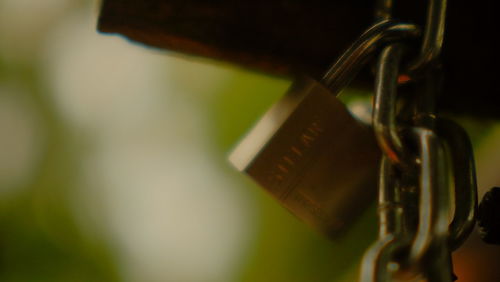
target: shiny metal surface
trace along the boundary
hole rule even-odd
[[[418,126],[434,130],[447,146],[448,151],[451,156],[455,203],[453,219],[449,227],[450,231],[449,245],[452,252],[464,243],[474,228],[478,202],[477,195],[477,184],[474,160],[473,148],[468,135],[462,127],[453,121],[436,116],[436,109],[435,100],[441,89],[442,81],[442,70],[438,64],[431,69],[426,70],[426,74],[422,78],[421,86],[418,92],[418,96],[415,102],[416,114],[414,118],[414,124]]]
[[[360,282],[379,282],[390,281],[396,269],[389,269],[389,265],[395,262],[396,254],[409,244],[408,236],[406,236],[404,228],[404,218],[405,208],[402,199],[400,178],[396,168],[386,156],[382,156],[380,169],[378,206],[379,232],[378,239],[365,254],[362,261]]]
[[[415,25],[402,23],[391,21],[383,21],[375,24],[361,35],[343,54],[329,69],[323,77],[322,81],[331,91],[337,95],[341,90],[347,86],[359,71],[380,47],[395,41],[401,42],[408,40],[417,38],[419,34],[419,30]]]
[[[384,48],[380,55],[377,67],[377,73],[376,77],[373,109],[373,126],[379,146],[382,150],[392,162],[401,166],[406,164],[409,157],[398,130],[396,122],[396,102],[399,68],[401,58],[403,50],[403,46],[399,44],[393,44]]]
[[[400,64],[403,48],[399,43],[394,43],[384,48],[379,57],[375,87],[373,118],[373,125],[378,143],[384,153],[381,165],[379,191],[379,239],[365,255],[362,266],[361,281],[451,281],[453,277],[451,253],[465,241],[474,227],[477,208],[477,192],[473,154],[471,144],[465,131],[453,122],[437,117],[436,98],[442,90],[442,70],[439,61],[445,26],[446,0],[430,0],[426,26],[419,57],[406,69],[400,70]],[[417,84],[417,92],[412,99],[406,101],[405,107],[397,107],[397,86],[402,74]],[[391,19],[391,0],[378,0],[377,4],[376,19]],[[453,176],[453,185],[454,202],[453,206],[449,182],[451,172]],[[452,168],[448,169],[448,161],[452,161]],[[396,118],[403,118],[406,122],[402,123]],[[387,206],[393,207],[387,211]],[[401,132],[405,132],[404,139]]]
[[[436,116],[436,109],[435,100],[441,89],[442,79],[441,67],[436,66],[431,69],[426,70],[426,74],[422,78],[421,86],[418,92],[418,96],[415,102],[415,107],[416,113],[413,120],[415,125],[434,130],[446,145],[451,156],[455,201],[454,214],[453,219],[449,227],[450,231],[449,243],[451,251],[455,250],[464,243],[474,228],[478,202],[477,195],[477,184],[474,160],[473,148],[468,135],[462,127],[453,121]]]
[[[322,83],[327,87],[309,79],[303,79],[296,82],[286,96],[271,109],[266,114],[230,156],[230,160],[239,170],[244,171],[274,196],[295,215],[329,235],[336,235],[363,210],[366,204],[375,194],[375,181],[380,152],[370,129],[359,123],[335,97],[352,79],[382,45],[395,41],[403,41],[416,38],[419,32],[415,25],[399,23],[391,21],[383,21],[376,24],[361,35],[332,66],[324,76]]]
[[[446,16],[447,0],[429,0],[428,2],[426,22],[419,54],[418,57],[407,66],[404,71],[408,76],[414,79],[426,71],[440,56],[442,49],[444,39]],[[394,1],[392,0],[377,0],[375,7],[375,22],[382,21],[391,20]]]
[[[357,121],[340,101],[327,89],[319,83],[307,78],[296,81],[285,97],[270,109],[232,153],[229,159],[238,169],[246,173],[299,218],[330,236],[335,236],[347,226],[375,198],[377,169],[380,153],[371,129]]]
[[[454,251],[464,243],[474,228],[478,206],[477,184],[473,151],[472,145],[468,136],[464,129],[453,121],[442,119],[437,119],[437,134],[444,140],[448,147],[451,155],[454,184],[455,204],[454,216],[449,228],[450,233],[449,242],[450,249]]]
[[[414,128],[412,131],[412,139],[417,143],[419,154],[420,163],[419,182],[419,222],[417,232],[410,248],[408,260],[408,266],[418,266],[418,271],[425,274],[429,281],[451,281],[451,268],[450,253],[448,249],[449,221],[451,216],[450,201],[450,195],[448,181],[448,172],[444,148],[440,141],[439,137],[431,130],[420,128]]]
[[[447,0],[429,0],[428,10],[425,29],[421,49],[420,55],[408,68],[408,73],[413,74],[422,71],[440,56],[444,39],[446,15]]]
[[[365,258],[368,266],[371,262],[375,267],[379,264],[392,265],[397,269],[394,273],[406,279],[414,278],[421,274],[431,281],[451,281],[452,272],[449,245],[449,240],[463,240],[462,235],[456,235],[460,238],[449,239],[449,221],[451,217],[451,210],[448,180],[447,158],[439,136],[433,131],[434,126],[435,112],[432,101],[438,86],[437,80],[430,79],[426,80],[425,92],[419,96],[415,105],[416,115],[415,124],[428,127],[411,127],[406,130],[412,136],[409,140],[416,144],[417,152],[412,152],[410,144],[405,143],[398,128],[396,118],[397,114],[396,103],[397,81],[402,50],[402,46],[397,44],[391,44],[382,51],[379,59],[374,102],[373,125],[377,140],[387,159],[405,173],[418,175],[417,193],[410,190],[397,192],[402,194],[403,217],[405,232],[399,235],[399,241],[393,240],[383,248],[378,248],[378,252],[372,250],[372,262],[369,256]],[[390,250],[397,248],[401,249],[401,243],[406,241],[411,240],[406,259],[402,258],[388,263],[387,258],[390,254]],[[383,281],[381,277],[391,276],[386,269],[380,268],[376,271],[372,267],[372,274],[367,270],[363,273],[365,281]],[[456,214],[455,227],[454,231],[469,231],[468,221],[464,220],[462,215]],[[454,174],[459,182],[464,180],[462,174],[463,170]],[[463,193],[469,193],[461,190],[463,200],[468,198]],[[379,243],[387,241],[381,235]],[[463,186],[458,185],[454,190],[459,191]],[[413,216],[412,212],[418,212],[418,217]],[[381,220],[381,230],[385,228]],[[401,189],[393,185],[394,190]],[[384,214],[379,214],[380,218],[384,218]],[[385,193],[380,186],[380,193]],[[418,208],[411,207],[418,203]],[[387,177],[381,174],[381,179]],[[451,150],[457,150],[456,146]]]
[[[404,171],[399,171],[396,166],[384,155],[381,164],[379,186],[379,239],[367,252],[363,259],[360,281],[365,282],[398,281],[412,281],[420,279],[427,281],[451,281],[451,262],[450,251],[448,247],[449,237],[449,220],[451,216],[447,162],[444,147],[437,135],[429,129],[414,127],[409,132],[409,141],[415,145],[417,149],[416,155],[419,165],[413,170],[405,172],[411,174],[416,173],[415,184],[415,191],[408,191],[403,180]],[[418,212],[418,221],[414,222],[409,214]],[[408,200],[415,200],[419,208],[414,208]],[[417,199],[412,197],[416,191]]]

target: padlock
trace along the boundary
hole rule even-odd
[[[380,154],[372,130],[353,117],[345,106],[321,84],[311,79],[304,78],[295,82],[284,98],[270,109],[239,145],[230,156],[230,160],[240,171],[244,171],[269,192],[296,216],[329,235],[334,236],[348,223],[352,221],[374,197],[376,190],[377,167]]]
[[[353,117],[347,108],[336,96],[352,78],[369,57],[381,44],[394,39],[400,39],[414,34],[416,28],[412,25],[408,25],[386,22],[373,27],[363,34],[344,54],[324,77],[322,83],[306,77],[297,79],[283,98],[269,110],[231,154],[230,160],[236,168],[250,176],[297,217],[331,237],[335,237],[359,215],[375,197],[380,151],[371,128]]]

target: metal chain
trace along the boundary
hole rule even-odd
[[[436,124],[438,134],[445,142],[449,149],[451,155],[453,176],[455,204],[454,215],[449,227],[449,247],[451,251],[458,249],[465,241],[474,229],[478,207],[477,183],[472,144],[465,130],[456,123],[440,117]]]
[[[444,31],[446,0],[429,0],[428,16],[420,56],[401,71],[400,64],[404,51],[404,46],[397,42],[389,45],[380,53],[377,69],[375,88],[373,116],[373,126],[378,143],[384,154],[381,162],[379,184],[379,239],[365,254],[361,270],[361,281],[453,281],[451,253],[463,243],[474,227],[477,207],[477,191],[472,147],[465,131],[454,122],[436,117],[435,104],[436,95],[440,91],[439,74],[439,57],[443,40]],[[403,124],[398,121],[399,111],[397,107],[397,87],[401,73],[425,86],[413,102],[414,111],[411,122]],[[379,0],[375,18],[380,21],[391,20],[392,0]],[[450,189],[450,174],[452,175],[454,189]]]
[[[383,155],[381,162],[379,184],[379,200],[378,204],[379,226],[379,238],[371,248],[366,252],[362,262],[360,280],[364,282],[372,281],[377,282],[390,281],[394,273],[401,266],[396,262],[397,254],[402,250],[409,245],[410,240],[404,227],[405,215],[408,211],[402,200],[402,186],[400,182],[399,172],[389,159]]]
[[[376,23],[363,33],[343,54],[328,70],[322,78],[322,83],[333,93],[338,93],[347,86],[359,71],[366,64],[367,60],[371,59],[381,47],[394,42],[403,42],[417,38],[420,32],[416,25],[386,20]]]
[[[408,67],[408,72],[413,75],[421,71],[425,71],[427,67],[432,66],[432,63],[436,61],[440,56],[444,39],[446,15],[447,0],[429,0],[427,15],[427,19],[420,54],[416,60]]]

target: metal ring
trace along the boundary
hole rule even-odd
[[[342,55],[329,69],[324,76],[322,80],[323,84],[334,93],[339,93],[353,78],[365,64],[367,60],[371,58],[379,48],[391,42],[400,41],[417,38],[420,32],[416,25],[396,22],[392,21],[382,21],[372,26],[359,37]]]
[[[375,84],[375,89],[373,111],[373,126],[379,146],[392,162],[402,167],[409,167],[409,157],[398,131],[396,123],[396,108],[397,84],[399,73],[399,67],[403,49],[402,45],[397,44],[393,44],[384,48],[380,55],[377,67],[377,72]],[[410,163],[413,164],[413,159]]]
[[[477,184],[472,144],[467,134],[463,128],[454,122],[446,119],[437,119],[437,134],[444,139],[450,150],[453,168],[455,203],[455,210],[453,219],[449,227],[450,232],[449,241],[450,250],[455,250],[463,244],[473,230],[475,223],[478,206]]]
[[[419,189],[419,222],[416,234],[409,252],[409,259],[407,263],[410,265],[417,265],[419,270],[426,275],[429,281],[451,281],[451,260],[450,253],[448,249],[448,232],[450,213],[450,197],[448,187],[448,181],[446,163],[446,158],[443,146],[440,141],[438,136],[431,130],[420,128],[414,128],[411,134],[412,139],[417,143],[420,158]]]
[[[440,55],[444,39],[446,15],[447,0],[429,0],[426,22],[419,55],[405,70],[407,76],[411,78],[415,77],[435,61]],[[375,21],[388,20],[392,19],[393,0],[377,0],[375,7]]]
[[[437,59],[441,53],[444,38],[445,28],[446,14],[447,0],[429,0],[425,29],[419,57],[408,66],[407,71],[411,77],[424,69]]]

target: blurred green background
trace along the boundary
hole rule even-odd
[[[360,257],[376,236],[375,207],[371,207],[345,236],[332,243],[294,218],[259,188],[229,165],[226,158],[231,149],[265,110],[285,92],[290,82],[203,60],[188,58],[131,44],[121,38],[98,34],[95,29],[99,4],[93,1],[53,0],[0,0],[0,281],[356,281]],[[477,139],[481,187],[486,189],[498,182],[500,129],[482,121],[463,120]],[[470,251],[479,249],[474,242],[457,259],[461,276],[480,281],[467,259],[472,257]]]

